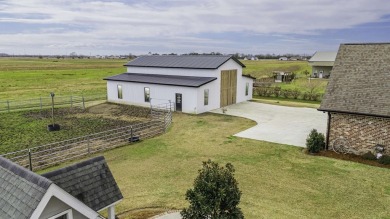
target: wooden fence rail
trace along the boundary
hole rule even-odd
[[[42,169],[59,164],[66,161],[79,158],[125,145],[159,135],[165,132],[172,122],[172,108],[173,104],[169,103],[168,105],[162,106],[151,107],[152,120],[140,123],[118,128],[79,137],[22,150],[4,154],[2,156],[31,170],[37,170]]]

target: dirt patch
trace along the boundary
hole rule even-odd
[[[351,161],[354,162],[361,163],[369,165],[374,166],[385,168],[389,168],[390,170],[390,165],[379,164],[377,160],[367,160],[360,156],[352,154],[339,154],[333,151],[328,150],[326,151],[320,151],[322,152],[318,153],[318,156],[322,156],[332,158],[343,160]]]
[[[102,103],[104,104],[100,104],[89,107],[86,111],[89,113],[96,114],[101,114],[110,115],[116,117],[120,116],[124,116],[141,117],[148,118],[150,114],[150,108],[136,106],[128,105],[122,105],[111,103]]]

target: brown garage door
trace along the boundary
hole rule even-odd
[[[224,70],[222,71],[221,72],[221,92],[220,103],[220,107],[222,107],[236,103],[237,83],[237,70]]]

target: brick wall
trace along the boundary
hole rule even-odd
[[[332,146],[334,141],[338,138],[343,137],[347,139],[351,147],[355,150],[357,154],[363,154],[369,151],[373,151],[376,144],[380,144],[385,145],[385,152],[383,153],[390,155],[390,118],[382,118],[369,116],[355,115],[351,114],[331,113],[331,120],[329,136],[329,150],[332,150]]]

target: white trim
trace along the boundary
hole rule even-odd
[[[50,200],[50,198],[54,196],[63,202],[68,205],[76,211],[80,213],[86,217],[91,219],[95,219],[99,217],[99,214],[90,208],[82,202],[71,195],[56,185],[55,184],[51,184],[42,198],[40,202],[30,218],[33,219],[39,219],[40,216],[44,210]]]
[[[121,201],[124,199],[121,199],[105,207],[103,207],[103,208],[98,210],[97,212],[103,211],[104,210],[108,208],[116,205]]]
[[[68,209],[70,210],[67,210],[58,214],[48,218],[49,219],[55,219],[61,216],[66,215],[67,215],[67,219],[73,219],[73,214],[72,209]]]

